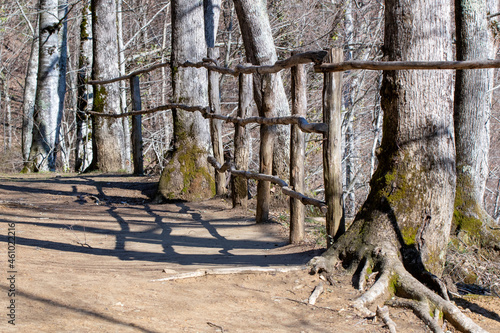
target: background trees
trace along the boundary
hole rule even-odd
[[[376,0],[344,3],[314,0],[298,1],[268,1],[267,6],[269,21],[278,59],[288,56],[293,49],[299,51],[328,48],[334,44],[344,47],[346,58],[351,55],[353,59],[380,59],[383,6]],[[351,134],[350,125],[355,135],[347,135],[346,148],[343,160],[349,166],[344,187],[345,194],[355,193],[351,215],[358,210],[369,191],[368,180],[376,165],[376,151],[381,135],[380,125],[381,117],[378,91],[381,73],[354,71],[349,73],[344,73],[345,93],[344,131]],[[0,61],[2,71],[0,107],[0,115],[3,122],[0,128],[0,134],[4,140],[4,157],[10,163],[1,163],[2,167],[21,169],[22,163],[19,145],[22,125],[20,110],[32,35],[29,25],[35,26],[37,14],[34,1],[22,0],[8,6],[3,4],[2,41]],[[120,63],[127,72],[170,59],[171,28],[170,1],[153,2],[143,0],[123,3],[121,12],[123,24],[123,58]],[[68,16],[69,54],[66,106],[63,120],[66,130],[62,131],[68,142],[67,148],[71,161],[76,160],[76,117],[71,95],[76,92],[76,77],[70,77],[78,69],[81,11],[82,3],[70,3]],[[143,116],[143,137],[146,173],[158,173],[168,160],[165,155],[172,138],[172,120],[170,110],[158,114]],[[247,61],[245,47],[235,9],[232,1],[222,1],[220,21],[216,45],[220,51],[219,63],[233,65]],[[498,107],[496,95],[500,90],[496,89],[492,100],[490,169],[484,198],[485,208],[495,219],[500,211],[498,153]],[[171,81],[165,78],[170,74],[167,70],[141,76],[141,85],[143,109],[166,103],[172,92]],[[308,133],[306,155],[307,171],[306,178],[306,190],[321,199],[322,189],[320,155],[318,151],[320,136]],[[311,121],[320,121],[320,88],[318,76],[308,68],[308,98],[307,115]],[[233,114],[237,103],[236,82],[233,78],[225,76],[220,79],[221,85],[221,106],[223,114]],[[257,169],[258,136],[255,129],[250,128],[250,165],[253,170]],[[232,146],[232,127],[223,126],[224,146],[226,150]],[[12,149],[8,150],[9,132],[12,138]],[[57,159],[56,168],[62,167],[63,159]],[[250,192],[255,194],[255,186],[250,182]],[[350,29],[350,21],[356,22],[355,29]],[[488,18],[490,24],[499,17]],[[129,90],[127,84],[123,90],[128,94]],[[288,77],[284,77],[285,84],[290,81]]]

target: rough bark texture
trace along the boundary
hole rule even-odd
[[[141,175],[144,173],[143,160],[143,152],[142,129],[142,115],[133,115],[132,118],[132,128],[131,139],[133,154],[133,166],[134,174]],[[140,82],[139,77],[135,76],[130,79],[130,85],[132,100],[132,111],[138,111],[142,109],[140,86]]]
[[[304,193],[305,143],[305,135],[300,129],[298,125],[292,125],[291,132],[290,171],[290,185],[296,192]],[[305,65],[298,65],[292,68],[292,115],[306,117],[307,109],[307,78],[305,69]],[[305,211],[304,206],[298,199],[290,198],[290,244],[299,243],[304,240],[305,230]]]
[[[248,170],[249,158],[249,135],[246,128],[239,124],[235,124],[234,152],[234,162],[236,170]],[[240,74],[239,79],[239,94],[238,117],[245,118],[251,113],[253,93],[252,79],[252,74]],[[246,210],[248,201],[248,180],[245,178],[236,176],[232,176],[232,196],[233,208],[240,206]]]
[[[31,165],[30,169],[34,171],[55,171],[55,152],[58,130],[59,110],[59,96],[58,92],[59,74],[59,60],[58,35],[59,31],[58,8],[58,0],[40,0],[40,17],[39,36],[40,40],[39,57],[39,63],[36,98],[34,115],[33,136],[33,140],[30,152],[30,161]]]
[[[323,101],[323,122],[328,125],[328,132],[324,134],[323,151],[323,166],[325,193],[325,200],[328,206],[326,218],[327,247],[331,246],[335,240],[345,232],[345,224],[343,206],[342,165],[342,132],[341,128],[342,124],[341,108],[342,104],[342,73],[324,73]],[[341,62],[343,57],[341,49],[336,48],[329,51],[329,53],[326,58],[326,62]]]
[[[92,80],[98,80],[108,79],[119,76],[116,19],[116,6],[114,0],[91,0],[93,47],[93,55]],[[125,169],[125,156],[123,146],[124,138],[122,120],[105,117],[93,117],[93,161],[87,170],[98,170],[104,172],[117,172]],[[97,112],[112,114],[120,113],[120,100],[119,83],[115,82],[107,85],[94,85],[93,90],[93,110]]]
[[[87,2],[82,11],[82,20],[80,26],[80,44],[79,51],[78,74],[77,82],[78,87],[76,123],[75,161],[75,171],[80,172],[85,170],[91,162],[92,158],[92,147],[89,136],[90,132],[90,128],[88,122],[88,116],[84,113],[92,107],[93,99],[92,86],[85,83],[91,77],[92,63],[92,24],[90,10],[90,2]]]
[[[269,65],[274,64],[277,60],[277,56],[266,7],[266,0],[235,0],[234,3],[239,22],[246,53],[247,61],[255,65]],[[289,159],[290,131],[289,126],[278,126],[276,137],[273,162],[273,173],[286,180],[289,175],[288,166]],[[272,114],[278,116],[288,116],[290,111],[280,74],[278,72],[277,77],[274,107]],[[262,75],[254,75],[254,81],[256,85],[254,92],[257,108],[262,109],[262,100],[261,89],[257,86],[261,85]]]
[[[364,282],[373,269],[378,272],[376,281],[368,290],[351,302],[354,308],[368,316],[376,315],[366,307],[379,298],[393,296],[393,304],[419,303],[415,306],[423,310],[414,312],[435,332],[442,332],[438,317],[434,318],[428,313],[434,308],[442,312],[445,318],[459,330],[466,332],[485,332],[460,311],[448,298],[446,288],[437,276],[442,273],[454,207],[453,202],[456,183],[455,170],[455,152],[453,126],[452,71],[416,71],[402,70],[384,72],[381,104],[384,111],[383,136],[378,167],[371,180],[371,191],[365,203],[347,232],[321,257],[314,258],[310,264],[315,272],[331,272],[340,264],[346,268],[356,269],[353,280],[359,289],[364,290]],[[446,60],[452,55],[450,30],[451,22],[449,3],[437,0],[386,0],[385,5],[385,54],[388,60]],[[414,299],[410,303],[400,297]]]
[[[163,171],[160,179],[157,200],[168,199],[199,200],[209,198],[215,194],[215,184],[211,167],[207,161],[208,153],[211,149],[211,142],[209,122],[198,113],[191,113],[177,109],[173,111],[174,125],[174,145],[168,156],[169,161]],[[189,61],[197,62],[202,60],[207,51],[204,32],[204,20],[203,1],[172,0],[172,68],[173,102],[189,105],[208,105],[208,93],[207,70],[201,69],[180,67],[179,64]]]
[[[40,41],[38,35],[37,31],[33,37],[32,46],[25,81],[23,100],[23,116],[22,139],[22,148],[23,160],[26,166],[28,166],[29,156],[32,142],[33,120],[35,105],[37,79]]]
[[[386,264],[392,266],[401,259],[408,270],[418,276],[427,271],[438,276],[442,273],[448,240],[453,210],[453,200],[455,192],[455,152],[453,130],[452,71],[385,71],[381,92],[384,115],[382,143],[379,156],[379,165],[371,180],[371,192],[351,227],[324,255],[327,270],[331,270],[338,259],[343,260],[346,267],[354,263],[371,262],[386,258]],[[420,0],[410,2],[391,0],[386,2],[385,53],[388,60],[449,60],[452,56],[450,27],[451,23],[449,4],[440,1]]]
[[[490,126],[491,104],[494,69],[479,69],[477,70],[461,70],[456,72],[455,100],[454,109],[457,162],[457,185],[454,218],[456,227],[478,237],[481,230],[483,222],[490,219],[483,207],[483,199],[488,173],[488,156],[490,145],[489,130]],[[496,52],[488,24],[487,12],[497,13],[498,1],[491,1],[496,3],[494,7],[489,9],[485,0],[455,0],[455,14],[457,34],[457,60],[483,60],[494,59]]]
[[[220,74],[216,71],[208,70],[209,105],[212,113],[217,114],[221,114],[220,94],[219,87]],[[210,119],[210,125],[213,151],[213,155],[220,164],[224,164],[224,151],[222,139],[222,121],[215,119]],[[226,175],[221,173],[215,173],[216,191],[216,195],[224,195],[226,192]],[[219,48],[208,48],[208,52],[207,54],[209,58],[217,60],[219,56]]]

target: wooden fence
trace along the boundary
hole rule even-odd
[[[270,182],[278,186],[290,197],[290,243],[298,243],[304,239],[304,205],[316,206],[326,213],[327,246],[344,231],[343,197],[341,161],[341,105],[342,71],[354,69],[389,70],[416,69],[420,70],[441,69],[459,69],[500,68],[500,60],[475,61],[407,62],[343,61],[343,53],[341,49],[332,49],[327,51],[296,53],[289,58],[268,66],[240,65],[233,69],[219,66],[215,60],[207,58],[198,63],[186,62],[180,66],[208,69],[209,75],[209,106],[192,106],[173,103],[146,110],[141,110],[139,75],[164,67],[171,66],[170,62],[158,64],[145,69],[133,72],[125,76],[101,81],[89,81],[88,84],[105,84],[125,80],[130,81],[133,111],[121,114],[105,114],[89,111],[91,115],[117,118],[131,116],[132,120],[134,173],[143,174],[141,135],[141,115],[172,109],[181,109],[192,112],[199,112],[206,118],[210,119],[214,154],[209,160],[216,170],[217,193],[221,192],[224,177],[218,176],[230,171],[232,175],[232,194],[233,206],[240,205],[246,206],[247,194],[247,179],[258,179],[256,222],[264,222],[269,218]],[[292,116],[270,118],[265,114],[255,117],[248,117],[248,110],[253,99],[252,88],[252,74],[259,74],[262,80],[272,80],[272,75],[289,68],[292,72],[291,92],[292,100]],[[325,202],[304,196],[304,162],[305,148],[304,133],[319,133],[323,135],[323,161],[325,196]],[[291,125],[290,183],[271,175],[270,162],[272,158],[270,125]],[[306,92],[306,78],[304,65],[313,62],[315,71],[324,75],[322,100],[323,108],[323,123],[308,123],[305,118],[307,109]],[[218,78],[220,74],[231,75],[239,78],[239,104],[237,117],[224,116],[220,112]],[[259,173],[248,171],[247,135],[245,126],[252,123],[261,124],[260,167]],[[223,163],[220,121],[233,123],[235,127],[234,148],[234,161]],[[207,54],[213,58],[217,59],[217,49],[209,49]]]

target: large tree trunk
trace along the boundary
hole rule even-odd
[[[436,332],[442,331],[437,318],[431,318],[429,304],[444,312],[444,317],[461,331],[482,332],[481,328],[464,316],[456,306],[449,301],[444,285],[436,276],[442,275],[454,206],[453,201],[456,183],[455,170],[455,153],[453,123],[453,71],[418,71],[400,70],[384,72],[381,104],[384,112],[383,135],[378,167],[371,181],[371,192],[350,228],[322,257],[315,258],[311,263],[316,271],[332,272],[340,260],[343,266],[357,269],[354,280],[359,288],[363,290],[367,275],[374,269],[379,271],[376,281],[367,292],[353,301],[353,306],[362,312],[374,314],[366,308],[380,296],[395,292],[394,304],[417,304],[415,312]],[[437,0],[386,0],[385,5],[385,55],[389,61],[452,60],[450,3]],[[419,301],[413,303],[399,299],[395,296],[404,296]],[[441,297],[425,287],[422,282],[439,292]]]
[[[114,0],[91,0],[93,47],[92,80],[101,80],[119,77],[116,20],[116,6]],[[92,122],[93,128],[93,160],[87,171],[96,170],[104,172],[115,172],[125,170],[125,155],[123,145],[124,139],[122,119],[117,119],[105,117],[94,117]],[[120,110],[119,82],[102,85],[94,85],[93,90],[93,111],[116,115]]]
[[[192,113],[177,109],[173,111],[174,127],[174,143],[173,148],[168,157],[169,161],[162,172],[158,189],[157,200],[168,199],[199,200],[212,197],[215,193],[215,184],[211,169],[207,161],[208,154],[211,149],[211,142],[209,122],[198,113]],[[194,62],[201,61],[206,55],[207,50],[205,41],[203,1],[176,0],[172,2],[172,70],[173,102],[188,105],[208,105],[208,80],[206,70],[200,69],[178,67],[187,60]]]
[[[29,167],[29,156],[32,142],[33,128],[33,120],[35,105],[37,78],[39,54],[39,41],[38,32],[36,32],[33,37],[32,46],[25,81],[23,100],[23,113],[22,136],[22,150],[23,160],[25,167]],[[38,28],[37,24],[36,28]]]
[[[491,104],[494,69],[480,69],[478,70],[458,70],[456,76],[455,101],[455,108],[454,112],[457,160],[457,185],[455,205],[454,221],[457,227],[471,234],[476,238],[481,233],[483,221],[490,219],[483,207],[483,199],[488,173],[488,156],[490,145],[489,131],[491,111]],[[494,59],[496,52],[488,24],[487,12],[497,13],[498,1],[494,0],[494,6],[488,8],[486,0],[455,0],[455,14],[457,34],[457,60],[483,60]]]
[[[239,22],[245,48],[247,61],[255,65],[267,65],[274,64],[277,60],[277,56],[267,11],[266,5],[267,1],[263,0],[235,0],[234,3]],[[276,133],[275,147],[273,157],[273,173],[285,180],[289,178],[290,130],[290,126],[277,126]],[[276,116],[286,116],[290,115],[290,110],[280,74],[278,72],[276,82],[276,91],[273,97],[274,110],[271,112]],[[261,85],[262,79],[262,75],[254,75],[255,88],[254,91],[255,98],[258,109],[262,109],[263,105],[262,96],[262,89]]]
[[[76,131],[75,156],[75,171],[80,172],[84,171],[90,164],[92,156],[92,147],[89,140],[90,128],[88,122],[88,117],[85,113],[92,105],[92,86],[85,83],[91,77],[92,61],[92,24],[90,10],[90,0],[84,4],[82,11],[82,20],[80,26],[80,41],[77,84],[78,88],[77,96]]]
[[[60,97],[58,92],[59,78],[59,60],[58,35],[59,31],[58,8],[58,0],[40,0],[40,11],[39,34],[40,41],[39,58],[39,65],[33,129],[33,139],[29,158],[31,166],[30,169],[34,171],[55,171],[55,152],[58,130],[58,121],[60,118],[59,109]]]

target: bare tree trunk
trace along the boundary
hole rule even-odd
[[[100,80],[113,78],[119,76],[116,22],[116,5],[114,0],[91,0],[92,24],[93,58],[92,80]],[[86,171],[97,170],[104,172],[115,172],[125,170],[125,154],[123,145],[124,139],[122,120],[106,117],[93,117],[93,148],[93,161]],[[120,99],[119,82],[103,85],[94,85],[93,90],[93,111],[117,115],[120,110]]]
[[[92,157],[92,147],[89,143],[90,128],[88,122],[88,116],[84,113],[92,106],[93,100],[92,86],[85,83],[91,77],[92,61],[92,20],[90,12],[90,1],[86,1],[82,10],[82,20],[80,26],[80,36],[79,57],[77,85],[78,86],[77,99],[76,128],[75,157],[75,171],[82,172],[88,167]]]
[[[31,147],[33,131],[33,120],[35,105],[37,80],[39,51],[39,41],[38,32],[36,32],[33,37],[32,45],[25,82],[23,100],[23,114],[22,137],[22,147],[23,161],[26,168],[29,163],[29,156]],[[37,24],[35,29],[39,29]]]
[[[300,129],[298,125],[292,125],[291,131],[290,174],[290,184],[295,192],[304,193],[305,184],[304,183],[305,159],[305,135]],[[298,65],[292,68],[291,86],[292,96],[292,114],[301,117],[306,117],[307,109],[307,79],[305,65]],[[292,244],[300,243],[304,240],[305,232],[305,208],[303,203],[296,199],[290,197],[290,235],[289,239]]]
[[[277,56],[266,7],[267,0],[235,0],[234,3],[245,47],[247,61],[256,65],[263,65],[274,64],[277,60]],[[289,126],[278,126],[276,129],[276,136],[277,140],[273,144],[276,148],[273,155],[273,173],[283,179],[289,178],[290,130]],[[276,82],[276,90],[274,97],[272,115],[279,116],[286,116],[290,115],[290,111],[280,74],[278,72]],[[256,85],[254,90],[255,98],[258,109],[262,108],[263,99],[259,85],[263,78],[259,75],[254,75],[254,81]]]
[[[214,47],[216,40],[221,7],[221,0],[204,0],[205,33],[205,37],[207,45],[207,57],[217,61],[219,56],[219,49]],[[222,138],[222,125],[220,120],[210,119],[210,123],[213,151],[213,156],[221,165],[224,164],[224,154]],[[209,99],[209,103],[212,113],[221,114],[219,86],[219,73],[208,70]],[[226,174],[216,172],[215,176],[216,192],[217,195],[224,195],[226,192]]]
[[[367,277],[375,269],[378,273],[375,283],[364,293],[352,301],[352,306],[367,315],[375,315],[366,307],[380,299],[394,296],[394,304],[409,304],[400,297],[406,297],[426,306],[418,315],[436,332],[441,331],[438,320],[428,315],[429,304],[443,312],[445,318],[459,330],[466,332],[485,332],[468,318],[449,300],[446,289],[438,278],[443,271],[450,230],[454,207],[453,203],[456,181],[454,134],[453,130],[452,71],[395,70],[384,72],[381,94],[384,113],[383,136],[378,168],[371,180],[371,191],[361,210],[348,230],[323,256],[314,258],[310,263],[315,272],[324,271],[333,272],[336,266],[348,267],[355,271],[353,280],[358,288],[362,290]],[[450,3],[437,0],[385,0],[385,55],[389,61],[439,60],[449,61],[452,55]]]
[[[123,0],[117,0],[117,28],[118,54],[119,68],[120,76],[126,75],[126,67],[125,52],[123,40],[123,32],[122,9],[122,4]],[[122,124],[124,133],[124,148],[125,170],[130,173],[131,169],[131,137],[129,121],[128,117],[124,117],[122,120]],[[127,112],[127,104],[126,81],[122,80],[120,83],[120,100],[121,112]]]
[[[198,113],[192,113],[177,109],[173,111],[174,125],[174,145],[169,157],[169,161],[163,170],[158,187],[157,200],[168,199],[200,200],[212,197],[215,193],[215,184],[207,158],[208,154],[211,149],[210,127],[209,122]],[[173,102],[189,105],[208,105],[208,83],[207,71],[203,69],[188,68],[178,67],[187,60],[195,62],[201,61],[207,53],[204,30],[204,20],[203,1],[176,0],[172,2],[172,70]]]
[[[331,271],[338,258],[349,258],[345,263],[373,265],[380,260],[375,253],[380,254],[394,264],[394,258],[401,258],[407,268],[418,277],[427,271],[439,276],[443,270],[446,248],[442,246],[448,242],[453,212],[453,201],[455,190],[455,151],[453,130],[452,71],[423,71],[400,70],[396,71],[385,71],[381,91],[381,104],[384,112],[383,135],[378,167],[371,180],[371,192],[350,228],[325,254],[326,268]],[[386,0],[385,44],[387,61],[430,60],[452,60],[450,3],[432,0],[415,0],[410,3],[397,0]]]
[[[235,125],[234,148],[235,153],[234,158],[235,168],[238,170],[248,170],[249,156],[250,147],[249,146],[249,134],[247,128],[238,124]],[[239,78],[239,90],[238,113],[238,117],[245,118],[250,114],[252,105],[253,93],[253,82],[252,74],[244,74],[240,73]],[[245,210],[247,209],[248,199],[248,181],[246,178],[234,176],[232,174],[232,196],[233,208],[241,206]]]
[[[459,70],[456,74],[455,101],[454,110],[457,164],[457,190],[456,195],[454,221],[457,227],[477,236],[484,220],[489,219],[483,205],[483,198],[488,176],[488,156],[490,145],[490,127],[491,105],[494,69],[479,69],[477,70]],[[496,53],[493,38],[489,32],[487,13],[497,11],[499,1],[495,0],[495,7],[489,9],[485,0],[455,0],[455,14],[457,34],[457,60],[481,60],[494,59]]]
[[[63,151],[60,153],[69,155],[70,144],[66,142],[61,145],[61,141],[65,139],[64,133],[61,130],[61,123],[65,106],[66,86],[66,78],[68,63],[67,61],[68,57],[67,32],[67,24],[68,4],[68,0],[59,0],[59,20],[62,28],[59,35],[59,47],[60,51],[59,66],[60,70],[59,75],[59,86],[58,90],[59,96],[59,117],[57,121],[57,129],[55,151],[55,155],[63,148],[68,149],[67,151]],[[69,170],[69,164],[64,165],[64,161],[69,161],[69,158],[63,158],[63,170]]]
[[[57,134],[59,133],[58,122],[60,119],[60,96],[58,92],[59,82],[59,56],[60,58],[58,43],[59,26],[58,13],[58,4],[57,0],[40,0],[40,17],[39,36],[40,40],[38,77],[33,129],[33,140],[30,152],[30,169],[34,171],[55,171],[55,151],[57,139]]]

